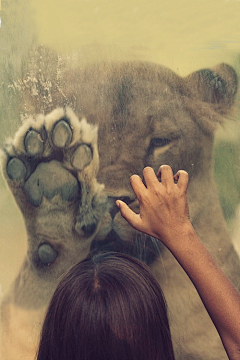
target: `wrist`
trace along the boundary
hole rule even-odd
[[[191,220],[189,220],[185,222],[180,224],[176,224],[173,226],[168,226],[164,232],[160,231],[157,235],[157,238],[164,243],[164,245],[168,247],[170,251],[174,250],[175,248],[179,248],[179,246],[190,244],[194,241],[197,241],[198,238],[194,229],[190,221]]]

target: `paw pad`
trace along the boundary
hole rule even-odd
[[[27,197],[28,202],[35,206],[39,206],[42,202],[42,197],[44,196],[50,201],[55,195],[60,195],[63,201],[71,201],[78,198],[80,192],[79,185],[77,180],[70,172],[63,168],[59,162],[55,160],[53,160],[47,163],[40,163],[34,172],[29,178],[26,182],[24,186],[24,190]]]
[[[8,162],[7,167],[7,173],[10,179],[13,180],[20,180],[25,179],[26,175],[26,168],[23,162],[19,159],[14,157]]]
[[[73,155],[71,160],[72,166],[76,169],[81,171],[82,170],[91,163],[92,159],[92,152],[90,147],[84,144],[82,145],[80,145],[75,151]]]
[[[58,255],[57,251],[49,244],[43,244],[39,246],[38,251],[38,255],[40,260],[44,265],[48,265],[54,262],[56,259]]]
[[[35,130],[31,130],[26,134],[24,142],[26,153],[31,156],[41,155],[43,153],[43,149],[44,145],[43,146],[43,141],[40,134],[36,131]]]
[[[70,126],[66,120],[62,119],[59,121],[58,121],[54,127],[52,134],[52,141],[55,146],[59,148],[64,148],[68,146],[71,142],[72,138],[72,130]]]

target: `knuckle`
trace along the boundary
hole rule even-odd
[[[173,200],[177,199],[178,195],[175,191],[171,189],[167,189],[166,194],[168,197],[168,198]]]
[[[147,204],[152,202],[151,201],[149,197],[150,196],[148,196],[145,194],[143,194],[139,200],[140,204],[141,203]]]
[[[158,190],[160,189],[154,188],[153,187],[153,192],[157,197],[161,197],[162,196],[162,192],[160,191]]]
[[[143,195],[139,193],[137,196],[138,202],[141,203],[144,201],[144,195]]]

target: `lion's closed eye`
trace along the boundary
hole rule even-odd
[[[157,137],[153,137],[150,141],[147,153],[149,154],[147,155],[151,155],[157,150],[163,151],[166,149],[166,145],[168,147],[172,141],[171,139],[167,138],[163,137],[165,138]]]

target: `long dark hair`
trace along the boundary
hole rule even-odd
[[[43,325],[37,360],[168,360],[174,360],[174,356],[167,314],[166,304],[160,286],[146,265],[136,259],[124,254],[116,253],[104,253],[90,256],[79,264],[73,266],[60,282],[53,296]]]

